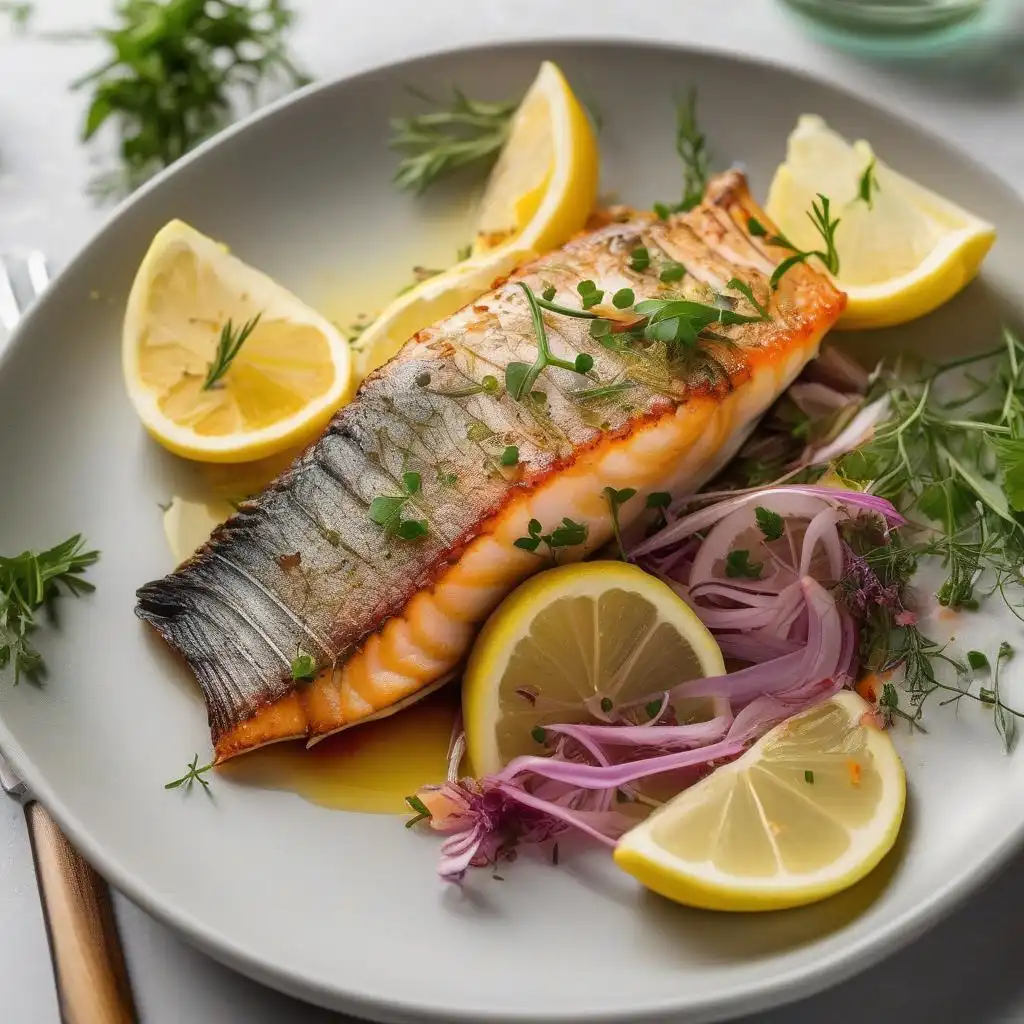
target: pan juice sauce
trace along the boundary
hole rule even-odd
[[[307,749],[303,740],[274,744],[232,760],[219,770],[227,779],[264,788],[294,792],[310,802],[328,808],[352,812],[393,814],[412,813],[405,799],[424,784],[441,784],[446,778],[449,740],[459,707],[459,688],[454,683],[391,716],[335,734]]]

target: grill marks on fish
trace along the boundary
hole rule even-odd
[[[535,517],[547,531],[567,516],[589,527],[587,542],[563,553],[566,559],[583,557],[609,540],[610,524],[603,486],[676,491],[698,486],[732,456],[757,418],[817,351],[819,340],[840,314],[845,298],[808,265],[793,267],[773,294],[766,281],[783,253],[748,235],[748,217],[770,223],[750,197],[742,176],[732,172],[715,178],[701,207],[662,223],[643,216],[603,228],[524,268],[484,298],[413,338],[394,359],[368,378],[356,398],[291,469],[214,533],[208,545],[175,573],[140,589],[137,612],[185,655],[203,689],[218,760],[277,739],[320,736],[398,709],[448,678],[458,668],[480,623],[514,586],[546,563],[514,544]],[[551,350],[565,360],[587,352],[595,362],[587,376],[549,366],[529,398],[517,402],[500,387],[509,361],[532,363],[538,346],[519,280],[538,293],[553,286],[561,304],[578,307],[577,283],[590,278],[605,292],[605,304],[619,288],[632,288],[637,298],[683,297],[715,302],[733,276],[744,280],[773,315],[772,322],[715,328],[727,341],[712,341],[683,361],[660,344],[609,350],[590,338],[587,320],[544,314]],[[402,517],[426,521],[429,533],[420,541],[406,542],[369,519],[370,503],[378,496],[402,498]],[[298,653],[311,655],[321,668],[312,682],[293,682],[290,665]],[[681,262],[688,272],[681,283],[659,283],[659,261]],[[642,244],[652,253],[650,270],[630,270],[630,252]],[[499,456],[510,443],[519,447],[519,464],[503,468]],[[625,527],[642,505],[639,499],[621,510]],[[407,488],[406,473],[419,474],[420,488]]]

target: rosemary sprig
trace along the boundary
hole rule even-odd
[[[27,551],[16,557],[0,557],[0,670],[12,665],[14,685],[18,684],[22,676],[37,682],[45,675],[46,667],[42,655],[31,643],[29,636],[36,626],[36,612],[45,605],[51,612],[54,600],[62,593],[78,596],[95,590],[93,585],[81,577],[86,569],[97,561],[99,552],[85,550],[81,535],[74,535],[59,545],[41,552]]]
[[[120,169],[96,180],[97,193],[127,193],[231,122],[234,116],[233,101],[240,89],[254,106],[263,88],[291,89],[309,81],[286,54],[285,36],[295,17],[284,0],[122,0],[115,6],[115,26],[97,32],[112,52],[101,66],[73,83],[72,88],[94,90],[83,128],[83,140],[89,140],[107,123],[114,125],[120,140]]]
[[[227,372],[244,344],[259,322],[263,313],[259,313],[236,330],[230,318],[222,327],[217,348],[213,361],[209,365],[206,377],[201,390],[209,390],[215,387]]]
[[[391,120],[392,135],[389,144],[391,148],[403,154],[393,180],[399,188],[420,193],[441,178],[463,167],[476,164],[488,167],[496,158],[507,137],[512,118],[520,102],[488,102],[471,99],[455,87],[449,106],[419,90],[409,89],[411,93],[432,108],[425,113]]]
[[[186,771],[182,776],[165,784],[165,791],[183,787],[189,792],[197,781],[204,789],[209,790],[209,781],[202,776],[213,768],[212,762],[203,766],[198,766],[198,754],[195,754]]]

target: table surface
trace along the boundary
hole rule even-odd
[[[524,38],[587,36],[685,41],[770,59],[823,74],[954,140],[1024,192],[1024,2],[1006,0],[1006,26],[972,54],[899,62],[872,60],[834,49],[815,39],[774,0],[681,0],[640,3],[618,0],[391,0],[380,14],[347,0],[294,0],[301,17],[293,38],[295,52],[315,76],[327,77],[390,59],[468,43]],[[762,1024],[871,1021],[882,1024],[912,1019],[983,1024],[1024,1019],[1024,980],[1019,965],[1024,929],[1024,853],[937,928],[881,966],[816,998],[757,1016]],[[0,23],[0,254],[42,248],[58,266],[67,262],[107,216],[86,197],[84,187],[93,173],[88,152],[77,142],[85,98],[68,91],[68,83],[98,62],[101,53],[93,42],[59,43],[9,34]],[[116,908],[140,1015],[145,1024],[263,1024],[290,1020],[304,1024],[341,1024],[346,1018],[301,1004],[249,981],[208,959],[118,894]],[[14,1024],[48,1024],[59,1018],[23,816],[18,805],[0,798],[0,1020]],[[112,0],[37,0],[35,30],[66,30],[104,23]]]

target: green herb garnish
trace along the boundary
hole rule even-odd
[[[630,256],[630,261],[629,265],[632,270],[639,273],[647,270],[650,265],[651,260],[649,252],[646,247],[641,246],[632,250]]]
[[[606,696],[601,698],[600,705],[602,712],[606,713],[606,714],[611,712],[614,706],[613,701],[608,697]]]
[[[645,503],[645,508],[657,511],[658,515],[658,520],[652,529],[660,529],[667,525],[668,522],[666,510],[671,506],[671,494],[667,492],[652,492],[647,495]]]
[[[768,235],[768,231],[762,223],[756,218],[752,216],[748,218],[747,224],[748,232],[755,237],[764,237]]]
[[[663,700],[652,700],[645,705],[645,711],[647,714],[649,719],[654,719],[661,711],[663,704]]]
[[[633,305],[635,301],[635,294],[632,288],[622,288],[615,292],[612,298],[612,302],[616,309],[626,309]]]
[[[673,261],[667,261],[661,264],[661,269],[659,273],[659,280],[663,283],[673,283],[681,281],[686,274],[686,269],[683,264]]]
[[[773,290],[777,289],[782,277],[794,266],[805,261],[812,256],[818,257],[833,276],[839,273],[840,266],[838,253],[835,246],[835,232],[841,222],[839,218],[832,220],[830,214],[830,199],[819,192],[816,201],[812,203],[812,210],[806,214],[822,238],[825,246],[824,250],[800,251],[782,235],[774,235],[768,242],[793,250],[793,255],[784,260],[777,266],[770,279],[770,286]]]
[[[756,506],[755,511],[755,517],[757,525],[766,540],[771,541],[781,538],[784,531],[784,523],[781,515],[762,506]]]
[[[611,487],[604,487],[603,492],[608,499],[613,530],[613,534],[622,560],[629,561],[622,543],[618,511],[622,505],[634,497],[637,492],[635,488],[625,488],[617,490]]]
[[[1001,642],[998,651],[993,678],[993,690],[995,698],[994,714],[996,729],[1003,741],[1004,749],[1007,754],[1011,753],[1016,743],[1017,735],[1017,713],[1006,707],[1002,702],[1000,694],[1000,675],[1003,664],[1013,656],[1014,652],[1012,647],[1006,642]]]
[[[534,393],[534,386],[541,373],[549,366],[555,366],[581,374],[585,374],[593,368],[593,357],[586,353],[577,354],[574,363],[553,356],[550,349],[540,306],[533,292],[527,284],[519,282],[530,308],[538,350],[535,362],[531,365],[520,362],[512,362],[507,365],[505,373],[505,385],[509,396],[520,401],[526,396]]]
[[[111,51],[103,65],[73,83],[72,88],[94,90],[83,127],[83,140],[90,140],[104,124],[113,123],[120,139],[120,170],[95,182],[98,193],[128,192],[226,126],[235,117],[235,96],[245,94],[252,100],[269,85],[277,90],[296,87],[310,81],[288,58],[284,38],[295,17],[285,0],[210,3],[205,0],[120,0],[115,8],[116,26],[96,33]]]
[[[290,665],[291,671],[291,677],[293,681],[309,681],[315,678],[318,668],[317,662],[311,655],[299,652],[292,660]]]
[[[542,533],[542,524],[536,519],[529,520],[528,529],[528,536],[517,539],[514,543],[516,547],[536,554],[541,544],[547,546],[551,559],[557,562],[557,549],[583,544],[587,540],[589,529],[587,524],[578,523],[566,517],[554,530],[546,534]]]
[[[27,551],[16,557],[0,557],[0,671],[9,665],[13,666],[13,681],[16,686],[23,675],[31,681],[37,682],[45,675],[46,667],[42,655],[31,643],[29,635],[36,627],[35,613],[42,607],[50,607],[52,602],[63,593],[75,596],[94,591],[93,585],[81,577],[86,569],[97,561],[99,552],[83,550],[84,544],[81,535],[74,535],[59,545],[41,552]]]
[[[405,823],[405,828],[411,828],[422,820],[430,820],[432,816],[430,811],[418,796],[413,795],[405,798],[406,802],[415,815]]]
[[[657,203],[654,208],[660,218],[665,220],[671,213],[688,211],[700,203],[703,197],[710,171],[709,155],[706,148],[706,140],[697,123],[697,91],[692,87],[688,92],[685,100],[676,100],[676,151],[683,164],[683,194],[679,203],[671,205]]]
[[[263,314],[259,313],[245,323],[236,331],[230,318],[222,327],[214,359],[209,365],[206,377],[202,386],[203,391],[212,389],[226,373],[239,353],[242,346],[252,333]]]
[[[520,458],[519,448],[513,444],[505,448],[499,460],[502,466],[509,467],[517,465]]]
[[[990,671],[990,664],[988,658],[984,653],[976,650],[971,650],[966,653],[967,661],[971,669],[975,671]]]
[[[538,743],[543,745],[546,741],[546,731],[540,726],[534,726],[531,730],[531,737]]]
[[[413,472],[407,472],[402,475],[402,493],[398,495],[387,495],[375,497],[371,502],[368,511],[369,518],[388,532],[405,541],[418,540],[428,535],[429,529],[426,520],[406,519],[402,515],[408,501],[422,491],[422,480],[420,474]]]
[[[760,320],[767,322],[772,320],[771,314],[756,298],[750,286],[745,282],[737,278],[733,278],[728,282],[726,287],[733,289],[740,292],[754,308],[758,312]]]
[[[411,93],[432,108],[423,114],[391,119],[392,135],[388,145],[403,155],[393,179],[399,188],[421,193],[439,179],[463,167],[476,165],[486,168],[496,159],[507,137],[511,121],[519,102],[489,102],[470,99],[456,88],[448,105],[411,88]]]
[[[810,784],[814,784],[814,772],[811,770],[804,770],[804,779],[806,783]]]
[[[195,754],[193,759],[188,765],[185,774],[181,777],[164,784],[165,791],[183,787],[190,791],[196,781],[205,789],[209,790],[209,781],[202,776],[214,767],[212,762],[203,766],[198,766],[198,754]]]
[[[858,198],[865,202],[869,209],[873,209],[873,202],[872,191],[880,189],[875,171],[876,163],[874,156],[869,162],[859,180],[858,191]]]
[[[738,578],[761,579],[763,564],[750,561],[750,552],[745,549],[736,549],[729,552],[725,560],[725,566],[726,576],[730,578]]]
[[[604,291],[598,288],[593,280],[583,280],[577,286],[577,290],[581,297],[583,308],[588,309],[602,301],[604,295]]]

